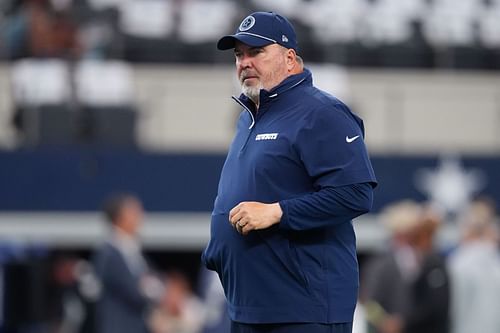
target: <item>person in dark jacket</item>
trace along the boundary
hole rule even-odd
[[[424,207],[423,212],[422,220],[417,230],[413,245],[420,259],[420,269],[415,279],[411,285],[410,294],[410,305],[403,317],[403,332],[408,333],[418,333],[422,332],[433,333],[445,333],[449,332],[450,324],[449,309],[450,305],[450,289],[449,276],[444,257],[434,246],[434,237],[438,229],[441,219],[438,215],[434,213],[431,209]]]
[[[142,223],[143,211],[142,205],[138,198],[129,194],[119,194],[112,197],[106,202],[104,210],[107,219],[111,224],[111,237],[96,251],[93,262],[96,274],[100,282],[102,290],[95,308],[95,325],[97,333],[148,333],[146,314],[152,297],[148,292],[148,288],[155,284],[145,259],[142,254],[138,238],[138,233]]]
[[[369,323],[369,332],[378,333],[447,333],[449,329],[449,280],[443,257],[433,248],[433,239],[438,226],[439,218],[428,209],[413,201],[406,200],[387,207],[381,215],[384,223],[388,228],[391,234],[391,245],[388,251],[377,256],[368,266],[364,275],[361,297]]]
[[[294,28],[287,19],[273,12],[255,12],[244,19],[234,35],[225,36],[218,41],[217,47],[222,50],[233,49],[236,62],[236,72],[242,88],[241,97],[232,97],[242,108],[235,137],[229,150],[221,175],[211,220],[211,238],[201,258],[208,268],[218,273],[224,287],[233,332],[351,332],[358,287],[358,269],[355,239],[352,219],[367,212],[371,209],[376,180],[364,142],[364,128],[362,120],[337,98],[313,86],[311,74],[297,54],[298,46]]]

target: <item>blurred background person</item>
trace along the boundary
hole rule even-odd
[[[448,329],[448,304],[449,300],[448,281],[443,258],[435,252],[433,245],[433,238],[439,224],[438,217],[416,202],[406,200],[389,206],[382,214],[383,223],[387,226],[391,234],[390,247],[387,252],[374,259],[369,265],[364,275],[364,284],[361,296],[365,309],[371,332],[390,333],[410,333],[427,332],[446,333]]]
[[[205,309],[203,304],[199,298],[193,293],[189,280],[184,274],[178,271],[172,271],[167,274],[165,283],[166,287],[160,302],[155,308],[151,317],[151,329],[153,333],[199,333],[205,318]]]
[[[205,316],[202,329],[201,330],[202,333],[230,333],[230,322],[225,295],[218,274],[207,269],[203,265],[200,269],[199,285],[198,289],[205,309]]]
[[[52,295],[49,290],[50,270],[50,251],[46,247],[33,244],[23,244],[13,241],[0,241],[0,333],[43,333],[49,331],[49,326],[46,320],[49,310]]]
[[[451,297],[452,333],[470,333],[474,332],[489,333],[495,333],[500,332],[500,318],[498,310],[500,306],[500,255],[498,249],[499,233],[494,202],[487,199],[480,199],[473,202],[463,218],[461,225],[462,239],[459,246],[449,259],[449,267],[452,291]]]
[[[441,222],[441,217],[429,207],[425,206],[415,231],[414,238],[410,241],[415,250],[419,264],[419,270],[410,288],[409,301],[410,305],[403,317],[403,332],[408,333],[418,333],[422,332],[433,333],[445,333],[449,331],[449,300],[450,296],[449,285],[449,279],[443,255],[434,247],[434,239]]]
[[[96,305],[95,326],[97,333],[113,333],[118,332],[143,333],[148,332],[146,319],[153,299],[159,296],[157,282],[151,273],[147,263],[142,253],[138,237],[143,217],[143,209],[142,204],[138,198],[130,194],[118,194],[108,199],[105,204],[104,212],[111,225],[111,233],[109,239],[95,252],[94,263],[97,276],[100,281],[102,290]]]
[[[92,267],[88,261],[73,254],[57,254],[52,265],[52,279],[49,287],[51,296],[49,302],[49,333],[95,333],[93,325],[94,323],[94,309],[95,303],[100,292],[100,286],[93,271]]]
[[[401,322],[403,315],[407,310],[411,284],[418,272],[418,264],[417,255],[411,244],[412,237],[421,215],[421,207],[414,201],[404,201],[392,205],[386,208],[381,217],[382,222],[390,232],[390,246],[380,255],[372,260],[367,267],[362,286],[362,300],[365,305],[372,332],[382,333],[401,332]]]

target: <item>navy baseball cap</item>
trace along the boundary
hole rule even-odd
[[[262,47],[267,45],[276,43],[290,49],[298,51],[297,38],[292,24],[284,17],[273,12],[255,12],[245,18],[240,24],[235,34],[222,37],[217,44],[218,50],[226,50],[234,48],[237,40],[250,46],[257,47]]]

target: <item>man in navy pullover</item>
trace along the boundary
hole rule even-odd
[[[242,89],[242,96],[234,99],[243,109],[238,121],[237,130],[222,171],[211,220],[211,239],[203,254],[205,265],[219,274],[227,299],[232,332],[250,333],[257,332],[351,332],[353,315],[357,299],[358,285],[358,268],[352,219],[369,211],[371,207],[376,179],[365,147],[363,121],[338,99],[314,87],[310,71],[304,68],[301,59],[296,53],[298,48],[294,29],[286,18],[271,12],[256,12],[245,18],[234,35],[224,36],[216,45],[220,50],[234,49],[237,73]]]

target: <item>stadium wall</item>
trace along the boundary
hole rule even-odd
[[[500,154],[500,138],[497,134],[500,123],[500,76],[490,72],[459,71],[364,70],[358,69],[347,70],[331,65],[312,65],[316,84],[349,102],[353,109],[363,117],[367,130],[367,143],[373,153],[392,153],[421,154],[448,151],[471,154]],[[141,148],[152,151],[224,152],[230,142],[239,108],[229,97],[239,92],[232,67],[222,66],[154,66],[138,65],[132,67],[135,98],[139,112],[136,136]],[[9,66],[3,65],[0,70],[0,145],[6,148],[16,147],[18,143],[11,122],[13,107]]]

